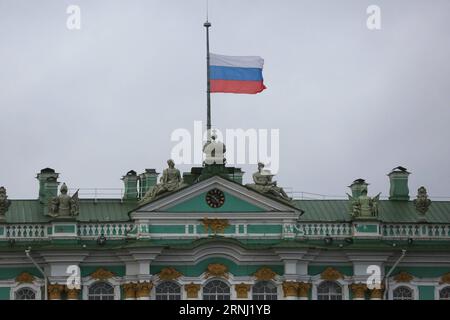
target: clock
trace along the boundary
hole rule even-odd
[[[205,199],[208,205],[212,208],[217,208],[221,207],[224,203],[225,201],[225,197],[224,193],[220,190],[216,188],[207,192]]]

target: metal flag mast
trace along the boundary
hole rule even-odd
[[[208,2],[207,0],[206,7],[207,12],[206,15],[206,23],[205,21],[204,26],[206,29],[206,49],[207,71],[207,127],[206,125],[207,133],[207,141],[210,142],[211,140],[211,111],[210,78],[210,61],[209,40],[209,28],[211,27],[211,23],[208,20]]]

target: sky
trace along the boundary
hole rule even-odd
[[[268,89],[256,95],[212,94],[212,127],[221,129],[279,129],[279,169],[275,178],[288,191],[301,191],[339,197],[344,196],[353,180],[363,177],[369,184],[369,194],[389,194],[388,173],[396,166],[405,166],[411,173],[409,183],[411,197],[415,197],[418,187],[424,185],[432,197],[450,197],[450,62],[450,1],[402,0],[278,0],[209,0],[211,52],[230,55],[257,55],[264,58],[264,81]],[[147,167],[162,172],[176,143],[170,139],[173,131],[182,127],[192,132],[195,121],[206,121],[205,0],[69,0],[0,0],[0,184],[5,186],[11,199],[38,198],[36,174],[41,168],[51,167],[61,174],[59,181],[68,183],[69,188],[122,188],[121,176],[132,169],[140,173]],[[381,30],[369,30],[366,26],[368,5],[380,7]],[[69,30],[66,25],[70,4],[80,7],[80,30]],[[244,182],[249,183],[256,164],[240,165],[245,172]],[[189,171],[192,165],[176,165],[182,171]]]

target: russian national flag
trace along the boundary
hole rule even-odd
[[[264,61],[261,57],[255,56],[229,56],[214,54],[210,53],[210,92],[234,93],[249,94],[256,94],[266,89],[263,83],[263,79],[262,72]]]

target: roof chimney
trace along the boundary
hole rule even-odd
[[[39,183],[39,200],[41,204],[47,205],[48,201],[52,198],[57,196],[58,192],[58,187],[59,183],[57,180],[59,176],[59,173],[56,173],[54,169],[49,168],[45,168],[38,173],[36,178],[38,179]]]
[[[408,179],[409,173],[406,168],[399,166],[391,170],[391,172],[388,174],[390,181],[390,193],[389,200],[394,200],[407,201],[411,198],[409,196]]]
[[[367,190],[367,186],[370,185],[364,181],[366,180],[359,178],[361,179],[357,179],[348,187],[351,189],[353,198],[358,198],[363,190]]]
[[[126,200],[134,200],[138,198],[138,191],[137,187],[138,177],[136,172],[132,170],[122,177],[123,183],[124,181],[124,192],[123,199]]]
[[[139,186],[140,198],[143,198],[150,188],[156,185],[157,183],[157,178],[159,174],[160,173],[157,173],[155,169],[145,169],[145,172],[139,175]]]

